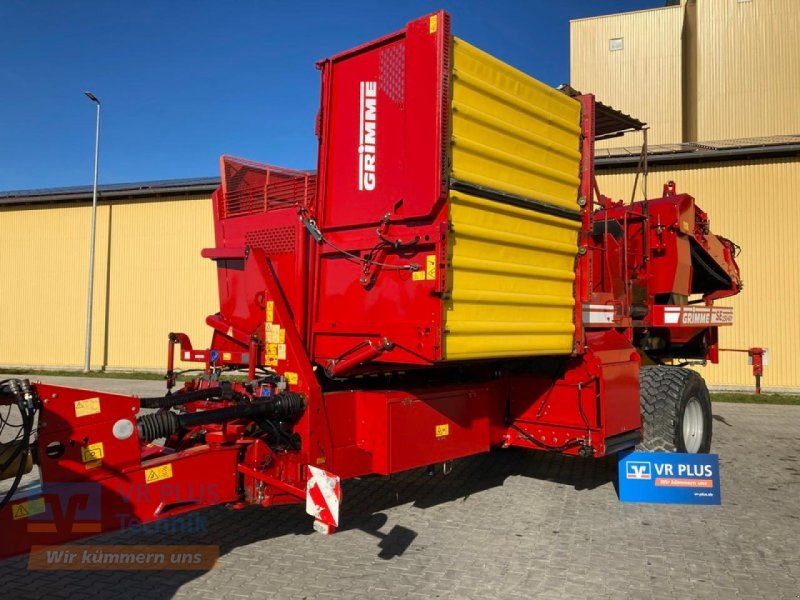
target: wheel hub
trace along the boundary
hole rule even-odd
[[[704,429],[704,417],[702,407],[699,401],[693,397],[688,400],[685,409],[683,421],[683,439],[686,452],[691,453],[697,453],[703,443]]]

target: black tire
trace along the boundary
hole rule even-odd
[[[643,440],[636,449],[646,451],[687,452],[687,445],[693,453],[708,453],[711,447],[712,431],[712,414],[710,397],[704,380],[698,373],[681,367],[663,366],[649,366],[640,368],[640,398],[643,429]],[[693,419],[686,424],[689,430],[685,435],[684,420]],[[698,418],[702,414],[702,423],[698,423]],[[687,416],[687,406],[690,406],[689,416]],[[697,435],[702,436],[698,444]]]

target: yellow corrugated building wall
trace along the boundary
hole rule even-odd
[[[741,294],[719,304],[734,307],[734,325],[720,328],[720,347],[744,349],[759,346],[769,348],[769,360],[762,383],[766,388],[800,390],[800,360],[795,350],[800,334],[800,266],[800,250],[793,216],[796,211],[796,190],[800,188],[800,158],[791,158],[650,167],[648,188],[652,197],[660,195],[663,182],[675,180],[679,193],[688,192],[710,217],[712,232],[728,237],[743,248],[737,259],[745,286]],[[754,379],[745,354],[722,352],[719,365],[708,365],[701,370],[710,385],[752,387]],[[634,178],[634,170],[600,171],[598,181],[601,192],[616,199],[629,200]]]
[[[703,141],[786,134],[800,134],[800,113],[797,109],[797,95],[800,91],[800,2],[796,0],[702,0],[695,3],[691,8],[696,11],[696,69],[697,83],[696,112],[696,138],[688,141]]]
[[[198,346],[206,347],[210,339],[210,330],[205,324],[205,317],[218,309],[215,264],[200,257],[201,248],[213,246],[213,218],[210,198],[206,195],[105,202],[98,203],[91,363],[93,369],[164,369],[166,363],[167,333],[178,330],[189,334]],[[89,257],[90,204],[85,202],[66,204],[44,203],[3,207],[0,212],[4,233],[0,238],[0,276],[0,365],[7,367],[36,366],[74,368],[83,366]]]
[[[570,22],[570,83],[577,90],[594,93],[598,99],[649,124],[648,140],[650,144],[672,143],[680,140],[682,135],[682,87],[681,38],[683,18],[683,7],[676,6],[575,20]],[[597,148],[629,146],[641,143],[641,133],[598,142]]]
[[[707,141],[800,133],[800,111],[796,110],[796,94],[800,89],[800,43],[796,40],[800,26],[800,3],[796,0],[683,0],[681,5],[571,21],[571,86],[582,91],[593,93],[602,101],[649,124],[649,144]],[[639,134],[598,143],[598,148],[630,146],[641,142]]]

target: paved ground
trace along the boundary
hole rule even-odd
[[[714,450],[721,455],[723,507],[623,505],[616,499],[614,460],[585,461],[539,453],[510,450],[461,460],[449,476],[415,471],[390,478],[370,478],[346,484],[342,530],[329,538],[314,533],[302,506],[234,511],[220,508],[203,511],[200,533],[119,533],[93,538],[91,544],[219,544],[222,556],[216,568],[207,572],[175,571],[82,571],[28,572],[24,558],[0,562],[1,593],[8,598],[80,597],[197,598],[573,598],[800,598],[800,407],[716,404]],[[125,382],[140,394],[159,393],[161,382]],[[115,385],[107,380],[89,380],[97,388]]]

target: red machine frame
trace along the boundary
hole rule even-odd
[[[739,292],[734,244],[709,232],[707,218],[690,197],[668,186],[662,198],[629,204],[615,203],[600,194],[594,176],[595,98],[580,95],[582,118],[579,251],[576,260],[575,345],[570,356],[445,363],[435,342],[442,324],[424,298],[381,293],[368,314],[349,315],[350,306],[364,306],[380,265],[413,265],[419,256],[436,253],[438,276],[429,287],[438,294],[446,279],[446,216],[447,170],[441,149],[448,143],[446,59],[431,62],[425,53],[447,53],[450,35],[448,14],[440,12],[411,23],[404,30],[320,63],[322,74],[319,168],[317,175],[222,157],[223,185],[213,198],[217,246],[201,253],[218,265],[220,311],[206,320],[214,332],[209,348],[195,349],[185,334],[170,333],[167,374],[168,396],[146,399],[21,382],[0,398],[39,411],[37,448],[43,486],[36,496],[15,499],[0,515],[7,542],[0,554],[9,555],[27,550],[31,544],[51,544],[119,527],[121,517],[149,521],[216,504],[268,506],[305,500],[320,529],[330,533],[338,524],[339,480],[375,473],[389,474],[511,445],[595,458],[635,446],[641,438],[639,371],[642,361],[681,359],[717,360],[717,327],[733,322],[730,310],[712,306],[715,299]],[[404,215],[384,214],[383,207],[332,213],[331,143],[342,143],[330,133],[332,70],[355,56],[368,61],[369,51],[415,35],[421,40],[406,58],[430,88],[443,110],[408,145],[424,149],[408,168],[426,173],[409,184],[405,172],[397,175],[397,185],[408,185]],[[102,513],[84,523],[75,519],[64,502],[64,484],[92,484],[100,495]],[[185,361],[203,363],[205,374],[176,391],[175,352]],[[420,213],[415,186],[439,190],[440,203]],[[222,383],[219,376],[225,369],[247,369],[245,382]],[[381,278],[413,276],[414,268],[384,270]],[[424,36],[434,15],[442,25],[435,39]],[[324,294],[326,306],[344,316],[335,321],[320,312]],[[141,407],[158,408],[158,413],[136,417]],[[408,111],[420,99],[406,97]],[[335,261],[334,278],[324,278]],[[392,242],[375,246],[376,237]]]

